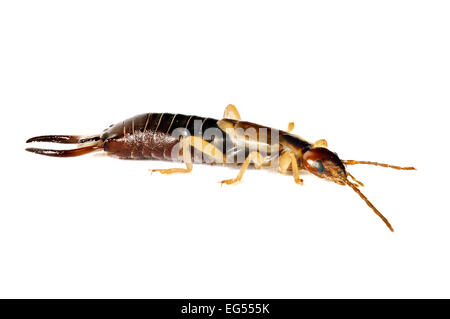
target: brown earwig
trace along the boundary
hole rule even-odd
[[[275,167],[280,173],[292,175],[296,184],[304,184],[299,175],[301,170],[341,185],[349,185],[383,221],[390,230],[394,231],[390,223],[366,197],[358,188],[364,185],[353,177],[346,169],[346,165],[365,164],[391,168],[399,170],[415,170],[415,167],[403,167],[368,161],[341,160],[335,152],[329,151],[327,143],[324,139],[311,143],[300,137],[290,133],[294,127],[294,123],[289,123],[287,131],[278,130],[242,120],[234,104],[226,107],[222,120],[187,115],[164,113],[149,113],[139,115],[109,127],[102,134],[90,136],[51,135],[33,137],[25,142],[50,142],[66,144],[78,144],[78,148],[66,150],[58,150],[34,148],[26,148],[27,151],[47,156],[62,157],[73,157],[104,150],[107,154],[124,159],[153,159],[183,161],[187,168],[155,169],[150,171],[166,174],[191,172],[194,162],[217,164],[240,165],[240,171],[235,178],[221,181],[221,184],[234,184],[240,182],[247,168],[252,165],[257,168],[266,167]]]

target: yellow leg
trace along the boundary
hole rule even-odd
[[[294,129],[295,125],[295,124],[294,122],[290,122],[288,125],[288,127],[287,132],[289,133]]]
[[[290,165],[291,165],[291,160],[290,153],[288,152],[286,152],[282,154],[279,159],[279,172],[283,174],[286,174]]]
[[[328,146],[328,144],[326,140],[325,139],[321,139],[317,141],[313,144],[313,147],[320,147],[327,148]]]
[[[194,136],[190,136],[188,139],[187,143],[191,146],[195,148],[205,154],[214,159],[214,163],[218,164],[222,164],[224,159],[224,154],[216,147],[210,143],[204,140],[200,137]]]
[[[233,104],[229,104],[225,109],[223,116],[223,118],[226,118],[236,120],[241,120],[241,117],[237,109]]]
[[[303,184],[303,180],[299,178],[299,170],[296,157],[295,157],[294,153],[289,153],[291,160],[293,175],[294,180],[296,184],[304,185]]]
[[[183,160],[186,166],[186,168],[181,168],[159,169],[153,169],[152,168],[151,173],[156,172],[163,174],[184,173],[188,173],[192,171],[192,165],[193,167],[190,147],[190,143],[188,143],[189,139],[184,139],[181,141],[182,145]]]
[[[222,152],[213,145],[204,140],[199,137],[194,136],[190,136],[190,137],[182,139],[181,143],[183,156],[183,161],[186,165],[186,168],[155,169],[151,169],[151,173],[155,172],[159,172],[162,174],[185,173],[188,173],[192,171],[192,165],[193,167],[191,152],[191,146],[198,149],[215,160],[216,163],[223,163],[224,156]]]
[[[242,165],[239,173],[236,178],[221,181],[221,185],[225,183],[229,185],[234,184],[240,182],[246,170],[251,162],[255,163],[255,168],[260,168],[262,165],[264,160],[263,156],[259,153],[255,151],[250,153]]]
[[[292,172],[294,179],[295,183],[302,185],[303,185],[303,181],[299,176],[299,170],[297,162],[297,160],[294,153],[290,152],[285,152],[280,156],[279,163],[279,172],[283,174],[286,174],[289,167],[290,166],[292,165]]]

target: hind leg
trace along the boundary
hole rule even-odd
[[[180,168],[160,169],[153,169],[152,168],[151,173],[156,172],[163,174],[186,173],[188,173],[192,171],[193,166],[190,148],[190,144],[186,143],[184,138],[181,143],[182,143],[183,162],[185,163],[186,167],[187,168]]]
[[[184,173],[188,173],[192,171],[193,164],[192,162],[191,147],[194,147],[215,160],[216,163],[223,163],[223,153],[217,148],[213,145],[204,140],[199,137],[193,136],[182,139],[181,143],[183,158],[186,168],[155,169],[150,170],[151,173],[156,172],[163,174]]]

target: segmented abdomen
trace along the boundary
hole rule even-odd
[[[176,157],[174,158],[172,152],[173,148],[179,141],[180,134],[188,134],[194,136],[204,136],[204,132],[209,128],[218,128],[216,119],[207,118],[180,114],[162,113],[149,113],[139,115],[112,126],[104,131],[100,138],[104,141],[104,151],[121,158],[132,159],[151,159],[180,160]],[[207,134],[204,138],[208,140]]]

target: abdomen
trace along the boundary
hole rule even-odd
[[[104,131],[100,138],[104,141],[103,146],[105,151],[114,156],[125,159],[148,159],[171,160],[179,160],[178,152],[175,157],[172,153],[174,146],[178,144],[180,135],[188,134],[194,136],[203,136],[205,131],[209,128],[217,128],[217,120],[215,119],[187,115],[166,113],[149,113],[139,115],[112,126]],[[213,142],[214,137],[208,142]],[[206,134],[205,139],[208,139]]]

